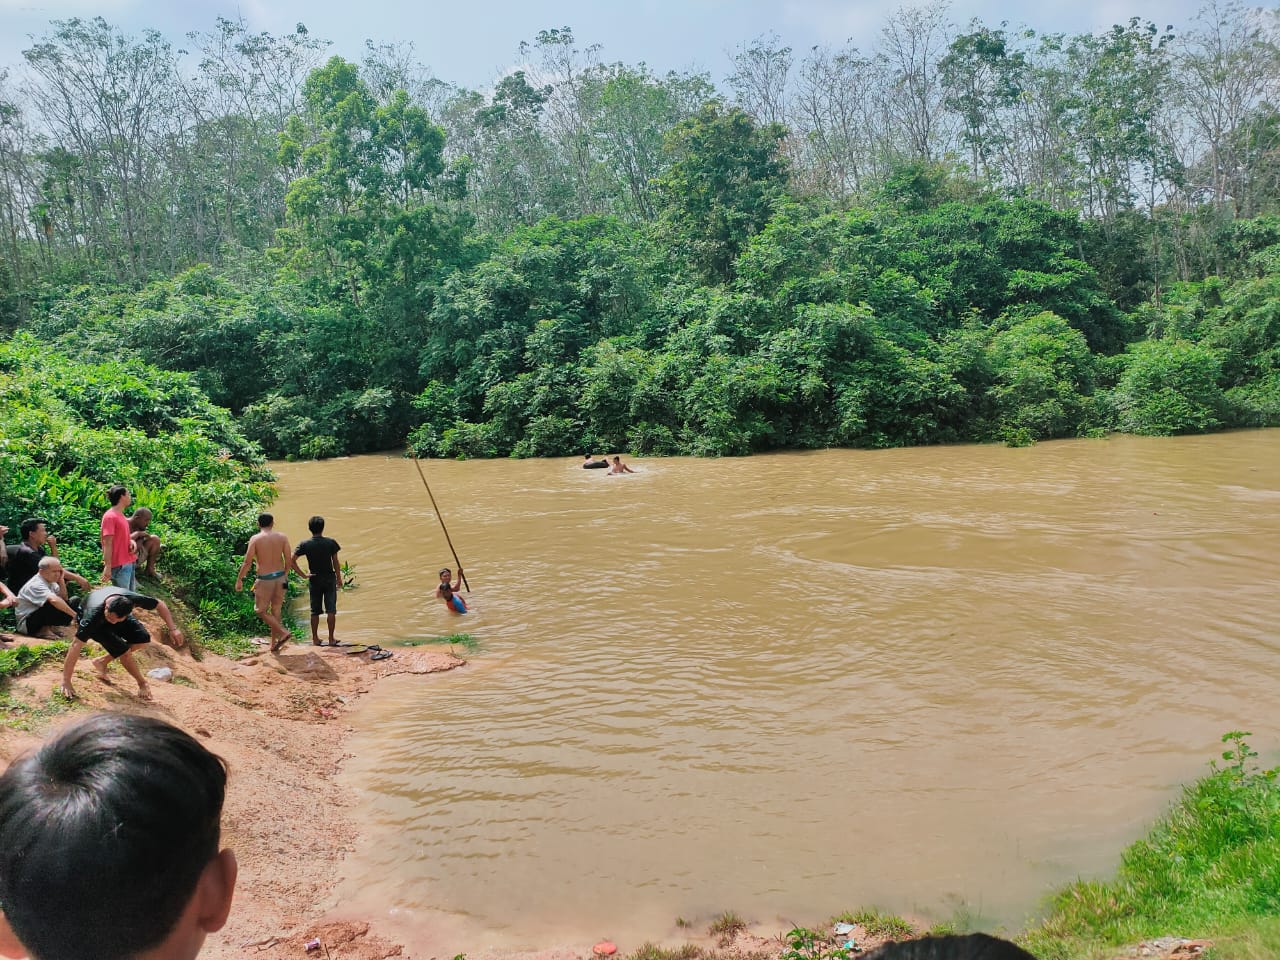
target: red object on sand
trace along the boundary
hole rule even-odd
[[[613,942],[607,941],[603,941],[594,945],[593,949],[593,953],[598,956],[611,956],[617,952],[617,946]]]

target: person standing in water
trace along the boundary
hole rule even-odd
[[[464,600],[457,592],[461,587],[463,570],[459,568],[456,582],[450,584],[451,572],[449,568],[444,568],[439,571],[440,583],[436,591],[436,595],[451,613],[462,614],[467,613],[469,608]]]
[[[252,589],[255,599],[255,613],[270,627],[271,637],[270,652],[275,653],[282,649],[293,636],[280,620],[285,599],[288,570],[292,562],[289,543],[286,537],[273,529],[274,519],[270,513],[261,513],[258,519],[260,531],[250,538],[235,584],[236,592],[242,592],[244,577],[256,562],[255,579]]]

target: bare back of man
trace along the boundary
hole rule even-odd
[[[291,562],[290,546],[287,537],[272,528],[273,518],[268,513],[259,516],[260,531],[250,538],[235,586],[237,591],[242,590],[244,577],[253,565],[255,577],[253,589],[255,600],[255,611],[271,631],[271,652],[278,652],[291,639],[291,635],[280,619],[285,599],[288,569]]]

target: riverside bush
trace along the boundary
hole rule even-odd
[[[1261,769],[1247,741],[1248,733],[1236,731],[1222,737],[1229,748],[1222,754],[1223,764],[1211,763],[1211,773],[1185,788],[1179,801],[1147,834],[1124,852],[1114,881],[1077,881],[1053,896],[1049,918],[1023,938],[1025,947],[1045,960],[1059,960],[1095,954],[1103,946],[1115,947],[1159,936],[1245,936],[1280,913],[1280,768]]]
[[[122,482],[134,492],[135,504],[154,510],[152,528],[167,544],[161,563],[170,590],[194,608],[202,637],[213,640],[256,627],[249,594],[237,595],[232,589],[238,557],[260,511],[275,496],[271,477],[255,447],[239,433],[227,412],[212,405],[186,375],[156,370],[138,361],[86,363],[60,355],[32,337],[20,334],[0,347],[0,521],[16,532],[25,517],[42,517],[59,539],[59,553],[68,567],[91,578],[100,570],[99,519],[108,506],[104,492],[111,483]]]

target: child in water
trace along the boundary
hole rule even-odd
[[[441,599],[451,613],[464,614],[468,612],[467,604],[460,595],[456,593],[462,583],[462,568],[459,568],[457,581],[451,585],[451,572],[449,568],[444,568],[439,571],[440,583],[436,592],[437,597]]]

